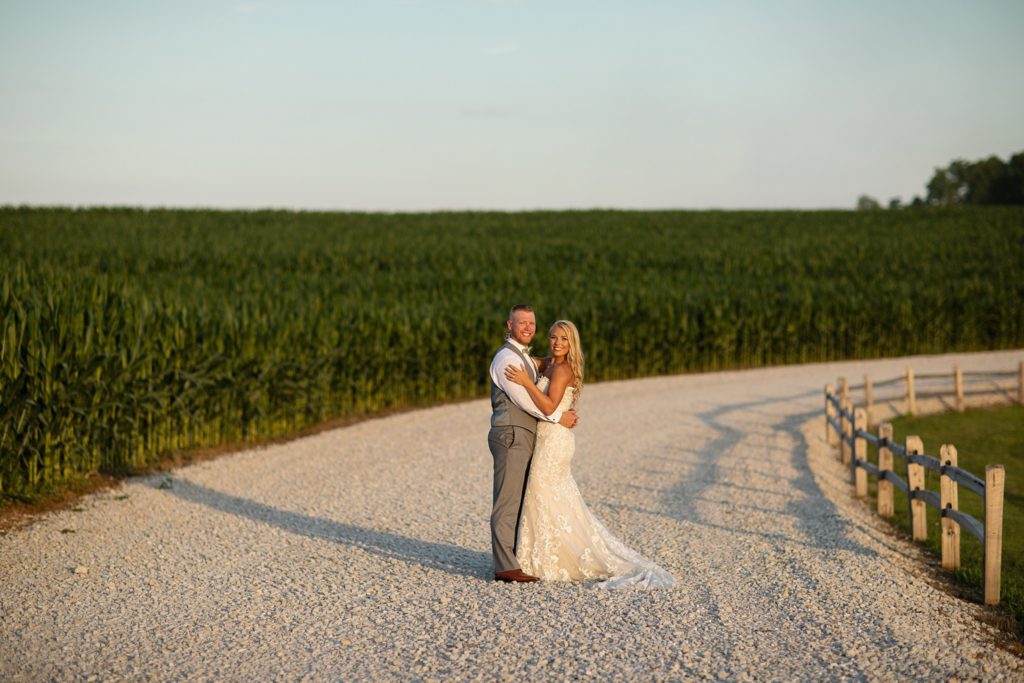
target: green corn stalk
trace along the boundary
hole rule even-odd
[[[538,350],[546,347],[546,324],[558,316],[576,320],[583,334],[589,381],[705,370],[864,357],[1018,347],[1024,342],[1024,213],[1019,209],[922,210],[866,215],[848,212],[559,212],[396,215],[253,212],[27,209],[4,208],[0,218],[0,300],[0,493],[19,495],[98,469],[114,471],[145,467],[167,450],[270,437],[338,416],[485,395],[485,361],[501,341],[505,308],[516,301],[532,302],[538,310]]]

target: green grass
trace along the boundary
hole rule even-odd
[[[536,307],[542,348],[547,324],[560,317],[574,320],[582,333],[589,381],[817,361],[1024,347],[1024,208],[984,207],[911,211],[601,211],[386,214],[107,209],[0,208],[0,496],[30,496],[89,472],[117,473],[144,468],[168,452],[266,440],[333,419],[487,395],[486,361],[501,343],[508,306],[529,302]]]
[[[909,435],[920,436],[926,453],[938,457],[941,444],[952,444],[957,448],[958,466],[983,479],[986,464],[1003,464],[1005,471],[1001,604],[1011,619],[1011,627],[1019,637],[1024,637],[1024,406],[1011,406],[992,409],[972,409],[961,413],[951,412],[919,417],[904,416],[893,419],[894,439],[901,443]],[[954,578],[980,600],[982,584],[982,545],[973,535],[961,530],[961,568],[952,572]],[[940,516],[937,510],[927,505],[928,537],[925,545],[938,556],[941,552]],[[984,512],[981,497],[963,487],[959,487],[959,508],[983,522]],[[895,514],[893,521],[898,527],[910,533],[907,497],[900,490],[894,490]],[[938,492],[940,475],[926,469],[926,487]],[[894,457],[894,469],[906,480],[906,467],[901,458]],[[877,464],[877,451],[869,446],[869,459]],[[877,492],[872,479],[872,502]]]

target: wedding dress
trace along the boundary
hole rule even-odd
[[[594,579],[604,579],[597,587],[608,589],[631,587],[668,588],[676,581],[669,573],[627,547],[610,533],[591,513],[584,502],[570,469],[575,450],[574,433],[560,424],[541,421],[538,425],[535,447],[523,503],[516,557],[523,571],[546,580],[572,581]],[[571,406],[574,388],[568,386],[559,406],[564,410]],[[537,384],[546,393],[549,382],[546,376]]]

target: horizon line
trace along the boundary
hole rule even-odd
[[[19,210],[66,210],[79,211],[102,210],[169,211],[199,211],[256,213],[260,212],[307,213],[389,214],[478,213],[539,213],[606,212],[737,212],[757,211],[762,212],[779,211],[861,211],[855,206],[767,206],[731,207],[709,206],[687,207],[575,206],[512,208],[482,207],[462,207],[405,209],[321,207],[300,207],[281,205],[247,206],[209,205],[131,204],[84,204],[60,203],[44,204],[22,203],[0,203],[0,211]],[[876,210],[891,210],[883,206]]]

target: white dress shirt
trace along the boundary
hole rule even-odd
[[[526,369],[521,356],[510,349],[502,347],[496,354],[490,366],[490,377],[497,387],[506,393],[513,403],[524,411],[538,419],[550,422],[558,422],[563,411],[558,407],[551,416],[545,415],[535,404],[524,386],[510,381],[505,377],[504,370],[508,365],[515,365]],[[510,337],[507,342],[524,351],[525,356],[525,347]],[[534,365],[534,374],[538,374]]]

